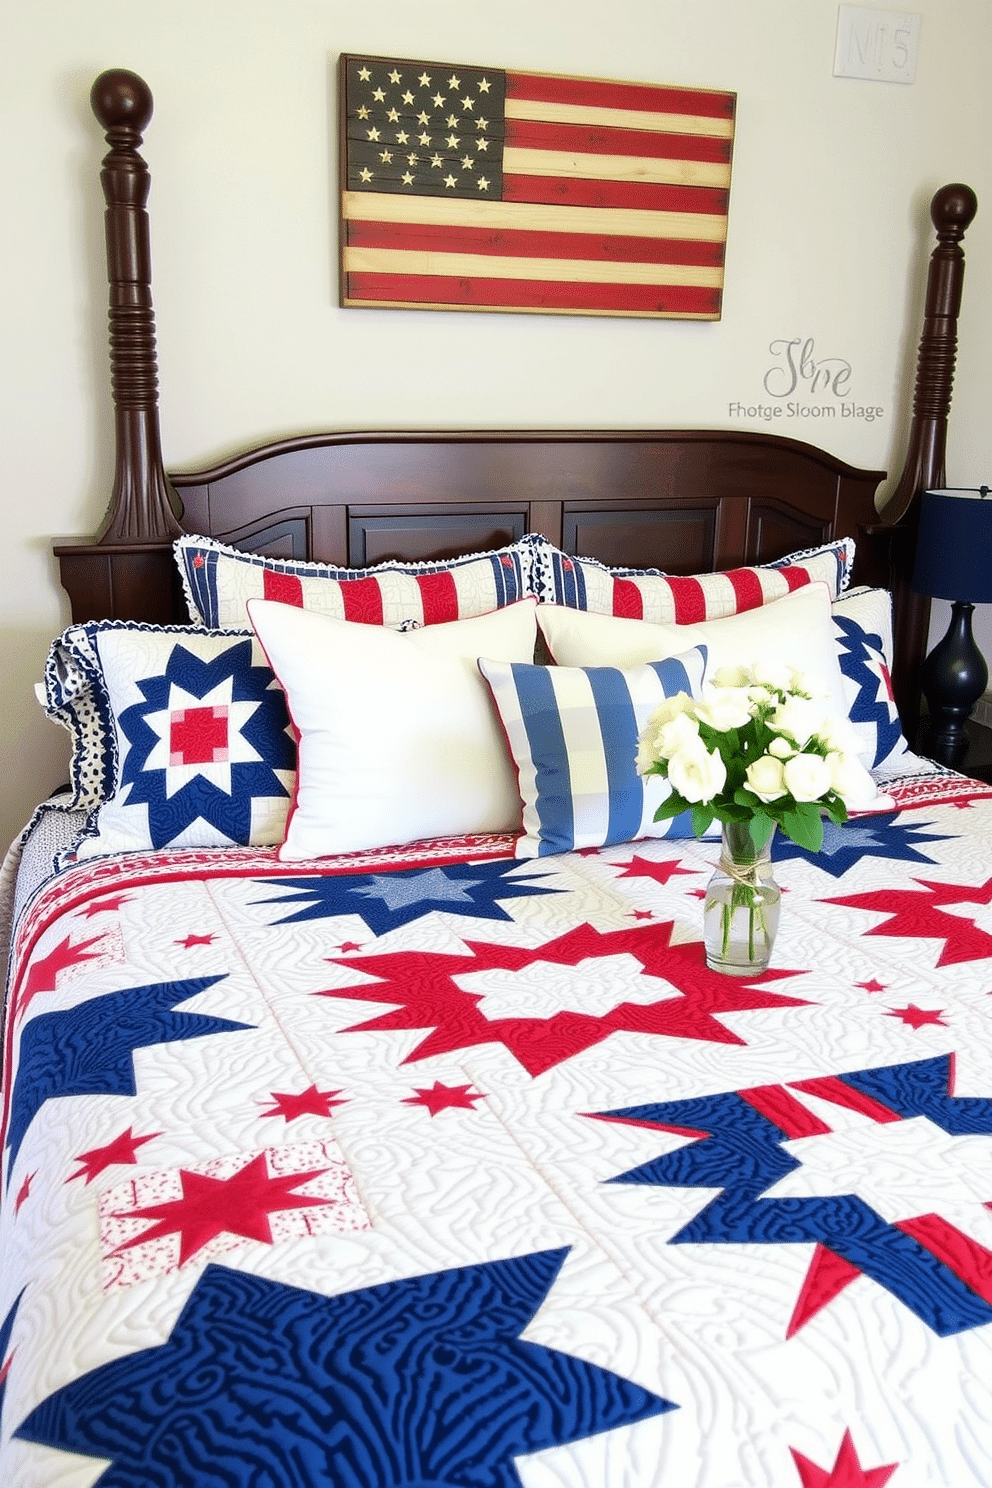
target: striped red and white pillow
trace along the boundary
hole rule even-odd
[[[526,538],[500,549],[440,563],[387,563],[361,570],[242,552],[206,537],[182,536],[174,545],[189,610],[194,621],[212,629],[241,629],[248,624],[247,604],[250,599],[267,599],[352,622],[401,628],[472,618],[508,606],[533,593],[532,570],[537,539]]]
[[[609,568],[595,560],[570,555],[548,545],[541,549],[535,576],[539,596],[544,602],[595,613],[665,624],[689,624],[727,617],[764,606],[814,581],[826,582],[832,601],[846,588],[854,556],[854,542],[846,537],[816,549],[793,553],[776,563],[690,576],[665,575],[661,570]]]

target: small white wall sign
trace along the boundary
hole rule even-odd
[[[833,75],[869,80],[912,84],[915,79],[921,18],[919,14],[842,4],[838,8],[838,21]]]

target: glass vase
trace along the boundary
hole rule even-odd
[[[704,937],[707,966],[713,970],[740,977],[757,976],[767,970],[779,921],[781,891],[774,880],[771,859],[771,836],[761,849],[755,848],[750,832],[750,822],[723,824],[719,864],[708,884],[704,904]]]

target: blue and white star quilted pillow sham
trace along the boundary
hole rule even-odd
[[[866,587],[853,590],[837,599],[832,606],[832,620],[849,717],[862,742],[866,765],[881,775],[896,774],[899,767],[908,763],[909,746],[903,734],[892,690],[891,673],[893,647],[890,593],[886,590]]]
[[[255,637],[251,633],[215,632],[185,627],[155,627],[123,622],[97,622],[70,627],[54,644],[45,674],[46,711],[69,729],[73,741],[72,796],[75,804],[92,808],[71,858],[163,847],[264,846],[281,842],[296,776],[296,750],[284,696]]]

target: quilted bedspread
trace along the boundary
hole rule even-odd
[[[0,1472],[4,1488],[519,1488],[963,1488],[992,1479],[992,795],[955,777],[895,789],[896,811],[831,828],[816,858],[781,839],[774,853],[784,912],[771,970],[750,982],[707,971],[701,945],[701,902],[716,844],[652,842],[522,863],[502,838],[327,863],[314,873],[250,850],[102,859],[58,875],[21,915],[6,1015],[0,1299]]]

